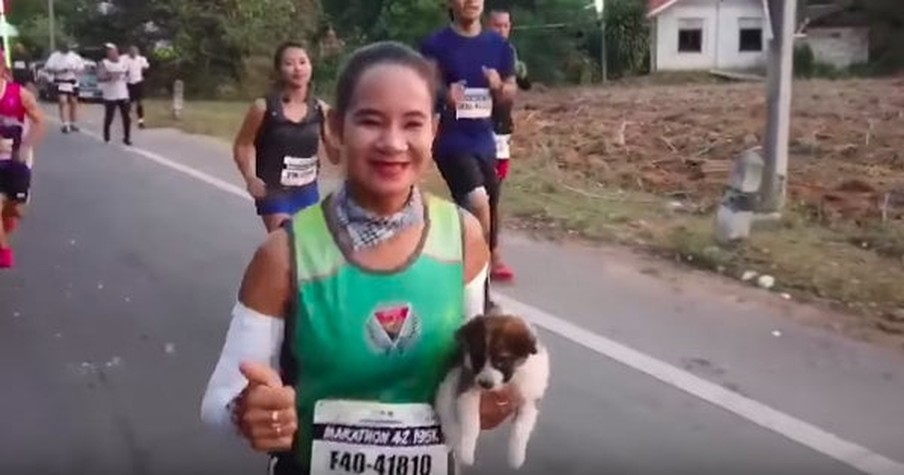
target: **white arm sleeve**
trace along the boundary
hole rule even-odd
[[[464,292],[464,303],[463,307],[465,312],[465,321],[474,317],[485,313],[485,287],[487,283],[488,264],[477,274],[477,276],[465,285]]]
[[[201,406],[201,420],[212,427],[234,433],[230,412],[227,406],[246,386],[247,381],[239,369],[240,363],[249,361],[268,364],[275,369],[279,367],[279,355],[283,339],[284,321],[280,318],[264,315],[237,302],[232,313],[232,318],[219,360],[209,381]]]

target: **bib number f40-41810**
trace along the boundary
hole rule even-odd
[[[311,460],[311,473],[318,475],[449,475],[449,451],[444,442],[440,425],[433,409],[429,404],[388,404],[359,401],[343,401],[327,400],[318,402],[315,408]]]
[[[433,471],[433,458],[428,455],[391,455],[379,454],[369,458],[365,452],[354,452],[330,451],[329,469],[335,473],[390,475],[435,475]]]

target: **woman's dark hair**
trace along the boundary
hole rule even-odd
[[[363,47],[354,52],[344,65],[339,75],[335,92],[335,109],[340,116],[345,114],[350,106],[353,95],[360,79],[368,70],[376,66],[385,65],[394,65],[406,67],[418,74],[426,83],[431,95],[431,104],[435,103],[438,81],[433,66],[420,54],[411,48],[401,43],[392,41],[383,41]]]

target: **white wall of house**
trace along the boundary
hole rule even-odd
[[[656,70],[733,69],[748,69],[765,65],[768,29],[764,15],[762,0],[679,0],[679,2],[658,15],[654,20],[655,33],[652,37]],[[690,30],[702,28],[702,38],[699,51],[679,51],[681,30]],[[751,30],[760,29],[759,42],[751,51],[741,51],[741,27]]]
[[[813,52],[816,61],[833,65],[839,68],[845,68],[855,64],[869,62],[869,28],[848,27],[816,28],[811,27],[806,30],[806,40]]]

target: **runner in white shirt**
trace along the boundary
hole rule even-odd
[[[60,119],[63,124],[62,129],[63,133],[75,132],[79,130],[76,124],[77,118],[79,87],[78,76],[84,69],[84,61],[76,52],[72,51],[70,44],[64,43],[61,49],[51,54],[46,64],[45,68],[53,75],[59,102],[59,109]]]
[[[129,64],[129,69],[128,90],[131,103],[137,105],[138,128],[144,128],[143,87],[144,73],[150,66],[147,58],[141,55],[137,46],[132,45],[130,49],[128,58]]]
[[[127,145],[131,145],[130,134],[131,121],[129,115],[129,94],[128,90],[129,64],[128,60],[120,56],[117,46],[109,42],[105,46],[107,50],[107,57],[102,61],[98,71],[98,75],[101,86],[105,108],[104,125],[104,142],[110,142],[110,130],[115,112],[118,107],[122,119],[123,133],[123,142]]]

